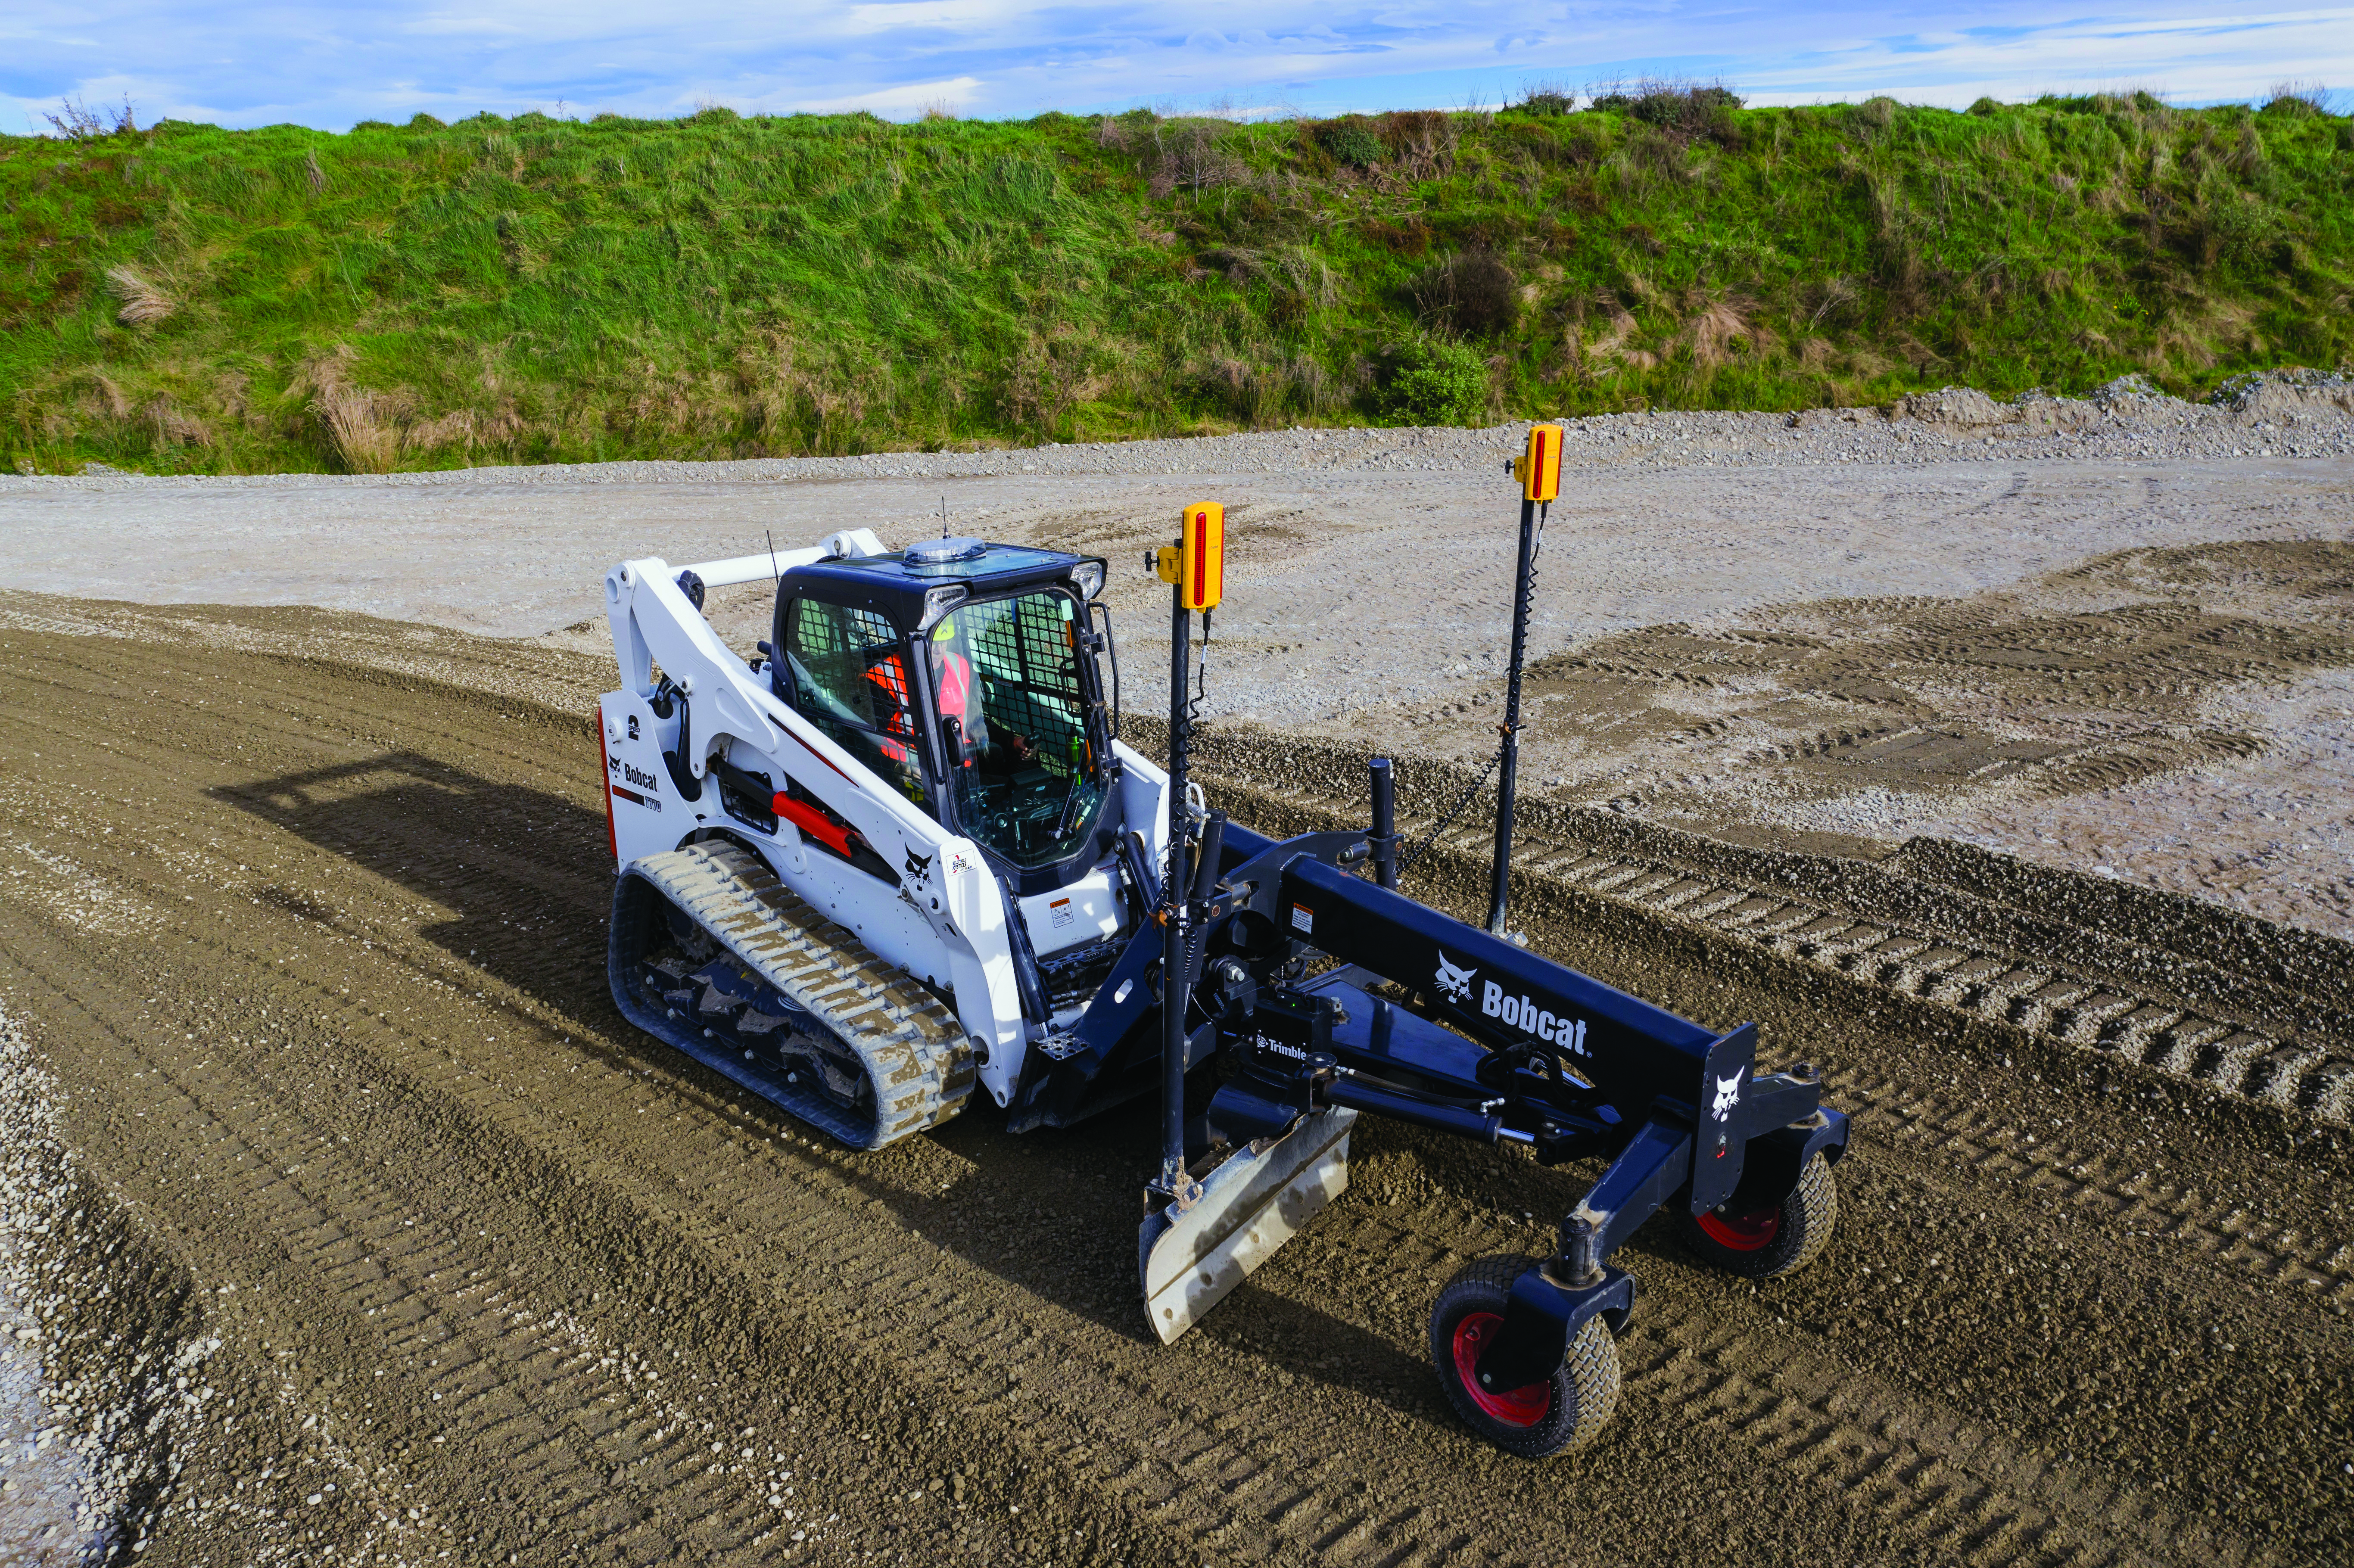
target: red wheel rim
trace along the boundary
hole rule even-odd
[[[1702,1233],[1718,1245],[1736,1251],[1752,1252],[1763,1249],[1776,1238],[1780,1229],[1781,1212],[1778,1205],[1744,1214],[1725,1214],[1714,1210],[1697,1215],[1697,1223]]]
[[[1503,1319],[1496,1313],[1474,1312],[1466,1315],[1456,1326],[1451,1349],[1458,1381],[1481,1413],[1500,1424],[1515,1427],[1531,1427],[1543,1419],[1551,1408],[1553,1389],[1549,1381],[1493,1393],[1480,1388],[1476,1367],[1479,1356],[1501,1330]]]

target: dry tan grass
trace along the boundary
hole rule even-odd
[[[178,302],[164,290],[125,265],[110,268],[106,274],[110,290],[122,302],[117,320],[126,325],[145,326],[162,322],[176,313]]]
[[[472,410],[461,409],[409,424],[399,432],[399,445],[403,453],[426,454],[451,448],[470,450],[476,445],[481,434],[481,423]]]
[[[1638,323],[1615,294],[1606,291],[1596,296],[1594,304],[1606,314],[1606,326],[1600,335],[1583,346],[1582,352],[1573,348],[1570,356],[1589,362],[1598,369],[1616,363],[1632,363],[1632,356],[1642,352],[1628,349],[1628,344],[1638,329]]]
[[[356,354],[345,344],[330,354],[311,360],[302,369],[292,390],[312,389],[309,410],[317,420],[330,454],[348,472],[380,473],[389,471],[399,451],[398,401],[351,384],[348,370]]]
[[[318,418],[335,458],[347,472],[376,473],[388,472],[398,451],[398,431],[377,421],[372,395],[361,387],[338,387],[320,391],[311,404],[312,412]]]
[[[1681,337],[1689,346],[1694,365],[1711,369],[1731,359],[1735,340],[1750,340],[1753,335],[1752,325],[1736,301],[1719,298],[1705,304],[1687,323]]]
[[[1850,344],[1845,355],[1846,364],[1851,375],[1861,380],[1869,380],[1886,376],[1897,367],[1898,362],[1879,353],[1871,345],[1859,342]]]
[[[143,412],[160,446],[195,445],[210,449],[215,443],[213,433],[205,422],[177,407],[169,397],[159,397],[150,401]]]
[[[107,415],[118,420],[127,418],[131,411],[131,404],[118,384],[106,374],[94,372],[90,376],[91,384],[102,400],[101,408]]]
[[[1585,355],[1581,327],[1574,323],[1560,336],[1558,352],[1552,373],[1557,378],[1575,376],[1583,370]]]

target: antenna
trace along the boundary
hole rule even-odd
[[[941,539],[946,540],[949,535],[949,519],[945,505],[945,498],[944,493],[940,499],[940,512],[942,526]]]
[[[777,579],[780,585],[780,575],[774,548],[772,530],[764,529],[764,534],[771,558],[772,571],[772,578]]]

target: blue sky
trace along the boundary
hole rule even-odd
[[[2167,0],[2079,10],[2001,0],[1966,10],[1913,0],[1835,0],[1799,9],[1782,0],[1572,0],[1542,5],[1394,0],[1388,4],[1136,0],[1120,5],[1010,0],[812,0],[798,5],[629,0],[491,0],[448,5],[359,3],[199,5],[179,0],[9,0],[0,15],[0,126],[29,130],[67,94],[113,104],[128,95],[143,124],[166,116],[243,126],[291,122],[340,131],[359,119],[525,111],[672,116],[714,101],[753,113],[856,109],[905,119],[933,106],[989,118],[1153,106],[1215,107],[1240,113],[1315,113],[1510,101],[1533,81],[1570,85],[1654,74],[1723,79],[1756,103],[1814,102],[1890,93],[1906,101],[1963,106],[1983,93],[2015,101],[2045,92],[2147,87],[2181,104],[2261,97],[2284,79],[2354,89],[2354,5],[2266,7]]]

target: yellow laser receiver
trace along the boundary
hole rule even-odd
[[[1508,465],[1508,470],[1522,482],[1524,500],[1546,503],[1558,496],[1564,431],[1560,425],[1539,424],[1530,428],[1525,453]]]
[[[1214,609],[1223,597],[1223,506],[1215,503],[1200,503],[1185,508],[1180,544],[1160,549],[1155,561],[1159,579],[1180,587],[1182,608],[1191,610]]]

